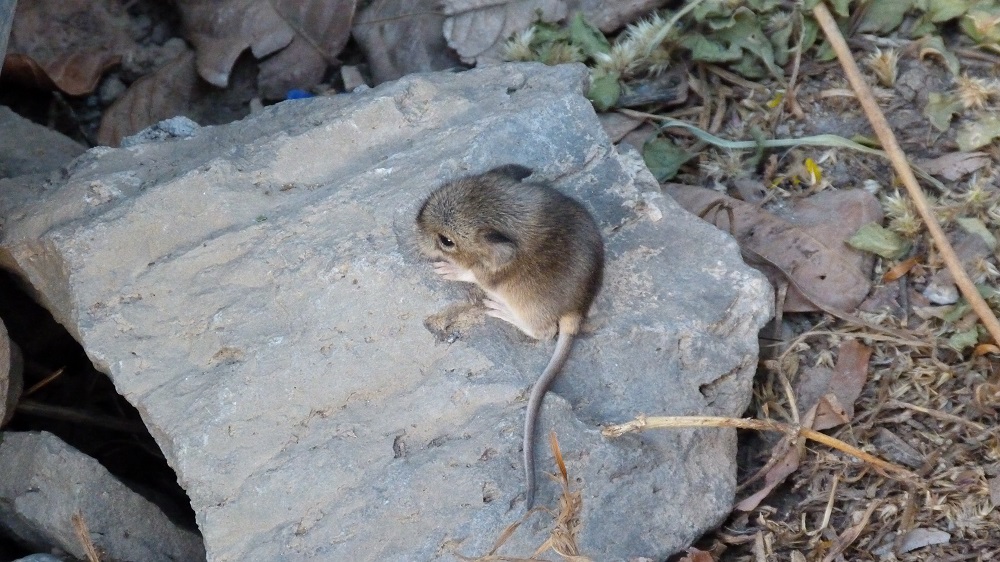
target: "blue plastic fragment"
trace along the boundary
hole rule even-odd
[[[292,89],[287,92],[286,96],[286,100],[303,99],[308,98],[316,96],[315,95],[305,90],[301,89]]]

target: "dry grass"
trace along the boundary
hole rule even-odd
[[[582,506],[581,493],[570,490],[568,473],[555,432],[550,432],[550,446],[554,455],[559,472],[559,480],[562,490],[559,500],[559,511],[553,514],[553,520],[549,537],[541,544],[529,558],[511,557],[497,554],[501,548],[516,532],[520,525],[538,511],[551,511],[544,507],[537,507],[528,512],[518,521],[507,527],[501,534],[487,555],[474,559],[457,554],[461,559],[473,562],[538,562],[546,560],[538,557],[551,550],[566,562],[590,562],[591,559],[581,554],[577,539],[580,528],[579,516]]]

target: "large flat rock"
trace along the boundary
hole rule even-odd
[[[591,208],[606,237],[608,256],[605,286],[565,371],[546,398],[540,435],[556,431],[574,489],[583,494],[578,544],[594,560],[665,557],[719,522],[731,509],[735,480],[735,434],[717,429],[653,432],[608,441],[599,434],[600,424],[627,421],[639,413],[741,415],[748,403],[757,357],[757,331],[770,315],[768,283],[742,263],[734,241],[665,198],[635,152],[620,154],[605,135],[584,93],[586,73],[582,66],[547,67],[525,63],[466,72],[410,76],[363,93],[283,103],[239,123],[196,130],[191,138],[113,149],[92,149],[73,163],[60,183],[41,185],[25,179],[0,181],[0,211],[6,219],[0,262],[19,272],[140,412],[191,497],[210,560],[445,560],[485,554],[502,531],[524,513],[520,437],[527,391],[552,352],[553,342],[535,342],[486,315],[467,285],[440,280],[414,248],[413,218],[421,199],[443,182],[505,163],[523,164]],[[535,512],[500,552],[526,557],[549,536],[552,516]],[[556,506],[559,485],[541,476],[536,504]],[[540,444],[539,470],[554,471],[547,443]]]

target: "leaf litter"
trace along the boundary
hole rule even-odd
[[[762,361],[750,414],[759,420],[781,420],[795,427],[777,441],[762,434],[744,434],[741,443],[747,459],[740,504],[725,526],[697,544],[715,560],[869,560],[990,559],[1000,554],[996,505],[1000,496],[1000,441],[994,428],[999,397],[998,347],[956,287],[941,250],[929,239],[926,220],[908,197],[895,191],[899,180],[885,162],[843,146],[760,149],[774,136],[802,138],[816,132],[857,139],[870,134],[837,65],[818,62],[834,53],[812,30],[809,14],[788,14],[800,27],[752,55],[753,16],[743,14],[744,43],[716,39],[715,52],[698,40],[679,36],[687,27],[673,27],[653,49],[687,48],[695,56],[675,60],[686,67],[692,98],[685,107],[652,106],[641,112],[619,111],[656,125],[668,117],[686,121],[689,128],[671,136],[661,130],[639,145],[658,180],[677,178],[663,188],[689,210],[735,235],[747,260],[780,286],[778,337],[761,343],[775,358]],[[1000,228],[995,117],[999,87],[994,79],[977,75],[977,61],[999,62],[995,56],[972,52],[970,40],[990,51],[1000,33],[1000,18],[991,19],[968,3],[934,4],[873,2],[864,10],[842,2],[838,13],[851,16],[855,29],[894,35],[886,39],[857,35],[856,59],[869,59],[869,79],[884,87],[879,99],[911,160],[920,162],[932,212],[960,263],[994,311],[998,309],[996,236]],[[655,75],[641,55],[618,46],[655,32],[672,14],[649,17],[610,43],[623,56],[616,73],[594,63],[591,98],[598,110],[616,108],[618,97]],[[899,478],[841,452],[804,447],[805,430],[818,430],[910,469],[913,479]],[[788,210],[808,201],[843,232],[814,234],[788,217]],[[865,194],[880,213],[866,214],[821,198],[850,192]],[[797,307],[782,307],[799,288],[814,310],[829,314],[791,314]],[[936,304],[928,299],[936,285],[951,289],[954,301]],[[785,45],[795,45],[776,71],[767,62]],[[940,23],[958,20],[966,36],[942,34]],[[787,9],[775,4],[745,2],[756,14]],[[754,88],[711,64],[722,62],[742,77],[759,79]],[[787,71],[797,72],[811,78],[789,85]],[[810,258],[819,263],[813,275],[800,274]],[[867,256],[860,266],[845,260],[844,253]],[[897,31],[901,26],[920,31],[912,40]],[[706,421],[675,419],[678,428]],[[751,427],[750,420],[729,420],[730,426]],[[542,53],[546,44],[533,40],[531,51]],[[928,130],[942,135],[928,143]],[[989,3],[982,10],[1000,15]]]
[[[640,149],[659,179],[683,183],[665,188],[691,209],[717,225],[736,234],[747,259],[779,286],[778,321],[762,340],[763,355],[748,420],[695,420],[710,425],[755,429],[740,436],[743,465],[739,507],[724,526],[688,551],[687,560],[879,560],[988,559],[1000,555],[996,506],[1000,499],[1000,441],[994,428],[1000,407],[999,350],[971,303],[960,295],[946,255],[929,240],[927,218],[909,197],[897,191],[900,179],[887,164],[834,58],[834,51],[809,11],[817,1],[793,5],[764,0],[688,2],[675,11],[650,14],[613,36],[607,13],[590,19],[557,3],[465,2],[450,0],[436,17],[442,34],[424,33],[425,41],[445,40],[466,60],[501,56],[554,63],[580,61],[592,68],[591,99],[599,111],[639,104],[643,112],[619,111],[630,119],[620,134]],[[1000,83],[984,70],[999,63],[1000,9],[992,3],[872,1],[863,6],[842,0],[832,5],[860,61],[909,158],[922,168],[929,209],[956,251],[956,258],[991,308],[1000,308],[996,238],[1000,225],[996,113],[1000,108]],[[316,84],[318,73],[337,61],[352,26],[355,2],[221,0],[207,3],[181,2],[185,33],[195,50],[173,52],[108,110],[100,138],[109,144],[200,99],[204,83],[231,84],[244,50],[260,61],[257,95],[275,96],[291,84]],[[95,48],[68,34],[61,49],[45,44],[55,20],[19,18],[4,70],[75,96],[89,91],[118,60],[144,56],[131,39],[116,32],[116,3],[90,3],[111,24]],[[566,487],[550,547],[565,559],[580,559],[573,537],[586,531],[572,525],[580,503]],[[649,97],[672,72],[670,95]],[[42,2],[21,2],[18,10],[30,10]],[[359,25],[382,26],[376,15]],[[78,2],[65,2],[60,9],[81,9]],[[663,118],[685,126],[666,129]]]

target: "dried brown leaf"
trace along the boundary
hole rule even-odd
[[[975,386],[973,394],[974,404],[982,411],[989,412],[993,414],[1000,408],[1000,384],[994,383],[983,383]]]
[[[319,56],[314,48],[300,37],[296,37],[289,45],[274,55],[261,62],[258,77],[258,88],[261,96],[268,99],[282,99],[286,97],[288,90],[295,88],[309,88],[316,85],[322,80],[328,64],[326,60]]]
[[[198,88],[198,79],[195,69],[195,59],[193,51],[188,50],[160,69],[134,82],[125,93],[114,102],[104,113],[98,134],[98,144],[110,146],[118,146],[122,139],[164,119],[185,114]]]
[[[333,63],[348,40],[357,0],[178,0],[185,36],[196,48],[198,73],[208,82],[219,87],[227,87],[235,61],[248,48],[258,60],[294,45],[293,52],[264,63],[262,89],[273,97],[275,92],[283,93],[291,86],[310,87],[321,80],[327,64]]]
[[[568,15],[565,2],[558,0],[501,1],[495,0],[443,0],[443,11],[448,17],[444,23],[444,34],[449,46],[457,52],[463,62],[471,64],[480,59],[491,60],[500,60],[502,46],[513,33],[525,29],[539,19],[546,22],[554,22],[565,19]]]
[[[928,173],[949,181],[956,181],[969,174],[986,166],[990,163],[990,156],[982,152],[952,152],[933,159],[916,162],[918,166]]]
[[[925,457],[915,448],[900,437],[896,435],[886,428],[883,427],[878,429],[872,442],[887,460],[914,469],[919,468],[925,461]]]
[[[861,225],[881,220],[881,212],[877,201],[871,195],[859,190],[822,192],[796,204],[790,216],[781,218],[755,206],[730,198],[708,189],[677,184],[666,184],[669,193],[683,207],[697,215],[720,199],[733,210],[735,226],[732,230],[741,246],[762,257],[779,268],[782,275],[791,279],[809,295],[808,299],[800,295],[794,287],[790,288],[784,308],[786,312],[817,311],[811,300],[822,306],[849,312],[862,302],[870,288],[871,259],[844,243]],[[731,231],[726,213],[719,213],[705,218],[723,230]],[[750,263],[770,276],[775,285],[784,281],[780,278],[773,278],[775,273],[757,263]]]
[[[176,4],[181,13],[184,37],[196,48],[198,73],[208,82],[219,87],[227,87],[230,71],[240,54],[249,47],[255,58],[262,58],[287,46],[294,39],[295,32],[280,16],[271,3],[257,0],[178,0]]]
[[[842,343],[838,350],[837,359],[830,382],[830,391],[835,395],[850,419],[854,417],[854,403],[860,395],[868,377],[868,365],[873,349],[856,340],[849,340]]]
[[[1000,354],[1000,347],[994,344],[988,343],[984,343],[976,346],[973,353],[974,356],[979,356],[987,354]]]
[[[950,542],[951,534],[937,529],[917,528],[910,531],[904,536],[900,549],[900,553],[904,553],[931,545],[946,544]]]
[[[783,457],[773,464],[765,475],[765,483],[761,490],[739,502],[734,509],[740,511],[750,511],[754,509],[770,494],[773,489],[784,481],[787,477],[795,472],[799,465],[800,461],[799,453],[797,447],[788,447],[783,452]],[[782,451],[783,447],[779,445],[775,447],[775,451]]]
[[[700,550],[691,546],[686,552],[686,555],[678,560],[678,562],[715,562],[710,552]]]
[[[867,379],[868,363],[872,349],[855,340],[847,340],[839,347],[835,367],[831,369],[821,366],[816,366],[805,370],[800,378],[796,396],[800,411],[806,412],[803,418],[812,422],[804,425],[817,431],[832,428],[849,422],[854,416],[854,404],[860,394]]]
[[[50,89],[54,87],[70,95],[84,95],[93,91],[104,72],[121,61],[122,57],[137,47],[128,33],[129,23],[119,3],[109,0],[93,2],[86,0],[34,0],[17,3],[6,59],[3,66],[4,78],[39,88]]]
[[[814,411],[809,413],[809,417],[813,419],[812,428],[819,431],[848,423],[852,419],[846,410],[840,403],[836,395],[832,393],[822,396],[814,407]]]
[[[873,501],[861,516],[858,523],[844,530],[837,538],[831,549],[823,558],[823,562],[831,562],[837,559],[861,534],[868,525],[871,516],[875,509],[880,505],[880,501]]]
[[[446,17],[440,12],[438,0],[382,0],[373,3],[359,13],[352,31],[354,37],[364,52],[375,84],[396,79],[410,73],[442,70],[458,66],[461,62],[456,54],[449,48],[442,31]]]
[[[883,284],[897,280],[907,274],[915,266],[923,259],[919,256],[913,256],[897,264],[891,268],[883,275],[882,280]]]
[[[817,365],[803,368],[795,389],[795,396],[800,415],[804,416],[807,412],[812,411],[824,395],[830,392],[830,381],[833,375],[833,369],[823,365]]]

